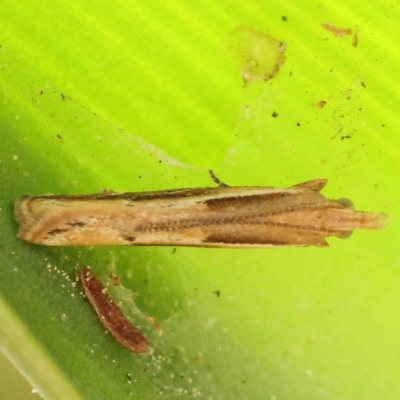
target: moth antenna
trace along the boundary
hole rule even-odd
[[[230,186],[224,183],[218,178],[216,176],[212,170],[211,169],[208,171],[210,176],[213,181],[214,182],[220,187],[228,187]]]

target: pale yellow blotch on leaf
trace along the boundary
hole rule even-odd
[[[280,68],[285,61],[285,55],[286,45],[282,42],[264,33],[252,29],[245,26],[239,26],[229,33],[227,46],[228,52],[231,58],[240,69],[243,80],[246,85],[251,82],[262,80],[267,81],[273,78],[279,72]]]

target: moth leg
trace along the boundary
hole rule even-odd
[[[230,186],[220,181],[219,178],[217,178],[213,171],[211,169],[208,171],[211,178],[218,186],[223,187],[228,187]]]
[[[345,208],[349,209],[354,210],[354,205],[351,200],[345,198],[341,198],[341,199],[334,200],[335,202],[340,204],[341,205]]]
[[[293,188],[297,188],[308,189],[316,192],[320,192],[325,186],[327,183],[327,179],[314,179],[316,180],[312,180],[308,181],[298,184],[292,186]]]

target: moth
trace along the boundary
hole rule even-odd
[[[144,353],[150,348],[147,340],[139,329],[133,325],[131,323],[116,304],[111,299],[108,295],[105,288],[90,268],[84,268],[79,271],[78,275],[86,297],[93,306],[100,320],[106,328],[122,346],[135,353]]]
[[[210,171],[211,177],[219,186],[211,188],[176,189],[150,192],[122,194],[111,192],[83,195],[59,195],[23,197],[15,203],[15,216],[20,225],[18,237],[32,243],[53,246],[76,246],[97,245],[186,246],[232,248],[260,248],[294,246],[328,246],[326,238],[332,236],[348,238],[355,229],[381,229],[385,214],[356,211],[348,199],[330,200],[320,193],[327,183],[326,179],[312,180],[283,189],[272,187],[231,187],[223,183]]]

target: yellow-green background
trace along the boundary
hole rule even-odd
[[[0,291],[0,346],[43,396],[53,399],[173,399],[177,398],[303,400],[396,400],[400,398],[400,272],[398,208],[400,137],[398,133],[399,7],[397,1],[138,1],[2,1],[0,16]],[[314,178],[329,178],[325,194],[331,198],[349,197],[359,209],[389,213],[390,224],[383,232],[358,232],[345,242],[333,238],[329,249],[220,250],[156,248],[93,249],[45,248],[24,243],[17,239],[12,204],[22,194],[97,192],[103,189],[137,191],[212,185],[206,171],[211,168],[229,185],[263,185],[286,186]],[[70,281],[80,265],[90,265],[105,281],[111,270],[120,274],[124,287],[112,291],[127,314],[140,325],[154,347],[154,354],[141,356],[129,353],[111,339]],[[228,33],[241,24],[287,43],[286,62],[273,81],[253,83],[244,89],[239,69],[226,52]],[[321,22],[358,30],[359,47],[352,47],[352,36],[340,38],[321,28]],[[155,331],[146,316],[160,323],[163,331]],[[324,108],[315,107],[320,100],[328,101]]]

